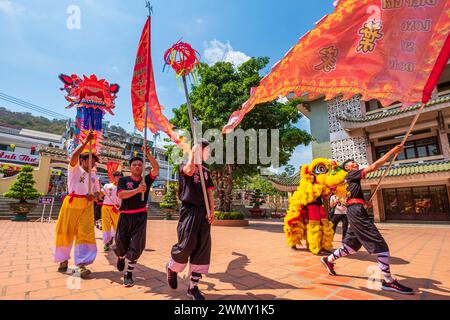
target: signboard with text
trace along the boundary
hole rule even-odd
[[[18,152],[2,151],[4,150],[0,151],[0,162],[10,162],[26,164],[31,165],[38,165],[39,160],[39,156],[37,155],[26,154]]]

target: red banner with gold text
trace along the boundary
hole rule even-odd
[[[275,100],[280,96],[286,96],[293,93],[297,97],[305,97],[311,100],[323,95],[329,100],[339,95],[346,100],[360,93],[363,100],[378,99],[385,107],[397,101],[407,104],[429,101],[432,92],[450,56],[449,32],[450,28],[450,1],[440,0],[340,0],[334,12],[317,23],[316,28],[304,35],[297,43],[260,83],[258,87],[252,88],[250,97],[240,110],[233,113],[223,131],[228,132],[235,128],[249,111],[259,104]]]
[[[180,139],[177,133],[173,131],[173,126],[164,115],[162,112],[163,108],[160,104],[156,93],[154,76],[151,55],[151,18],[149,17],[144,27],[139,44],[132,82],[131,88],[131,92],[133,115],[136,128],[142,132],[145,125],[145,103],[148,102],[148,129],[155,133],[162,131],[168,135],[174,143],[179,143]]]

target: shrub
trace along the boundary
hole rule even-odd
[[[8,192],[4,193],[4,197],[19,200],[20,203],[26,203],[27,200],[33,200],[37,199],[41,196],[34,187],[35,183],[33,176],[33,167],[29,166],[23,166],[19,174],[18,175],[17,180],[10,188]]]
[[[244,220],[245,218],[244,214],[240,212],[224,212],[216,211],[215,214],[215,218],[218,220]]]

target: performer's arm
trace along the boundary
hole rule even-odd
[[[158,163],[157,161],[152,155],[150,151],[150,148],[147,147],[146,150],[146,155],[151,164],[152,168],[151,172],[150,173],[151,177],[155,178],[158,176],[160,168]]]
[[[77,166],[79,161],[79,158],[83,151],[85,147],[89,142],[90,141],[94,139],[94,135],[93,132],[90,132],[87,137],[85,141],[80,144],[74,151],[70,159],[70,166],[73,167]]]
[[[330,199],[330,207],[333,208],[339,203],[339,200],[337,196],[333,195]]]
[[[399,146],[394,147],[381,158],[369,166],[364,169],[364,174],[367,174],[375,171],[382,167],[391,157],[403,151],[404,147],[401,145],[397,145]]]
[[[146,184],[142,183],[143,184],[140,184],[138,188],[131,190],[119,190],[117,195],[119,199],[124,200],[132,197],[137,194],[144,193],[146,192],[147,188]]]
[[[210,215],[208,220],[211,225],[214,222],[215,218],[215,213],[214,215],[215,210],[214,203],[214,195],[213,190],[215,190],[211,188],[207,190],[208,197],[209,201]]]
[[[195,156],[201,149],[201,145],[195,145],[191,150],[188,162],[184,165],[182,169],[183,173],[187,175],[188,176],[192,176],[195,172]]]

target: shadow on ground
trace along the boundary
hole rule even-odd
[[[442,283],[433,279],[417,278],[402,275],[398,275],[401,283],[414,289],[414,295],[403,295],[398,293],[385,291],[381,290],[381,280],[370,281],[372,287],[360,287],[358,288],[342,284],[327,282],[317,283],[324,285],[357,290],[368,293],[399,300],[448,300],[449,298],[450,290],[439,287]],[[339,274],[339,276],[365,280],[370,280],[366,277],[354,276],[352,275]],[[442,293],[442,295],[437,293],[431,292],[426,290],[434,290]]]

